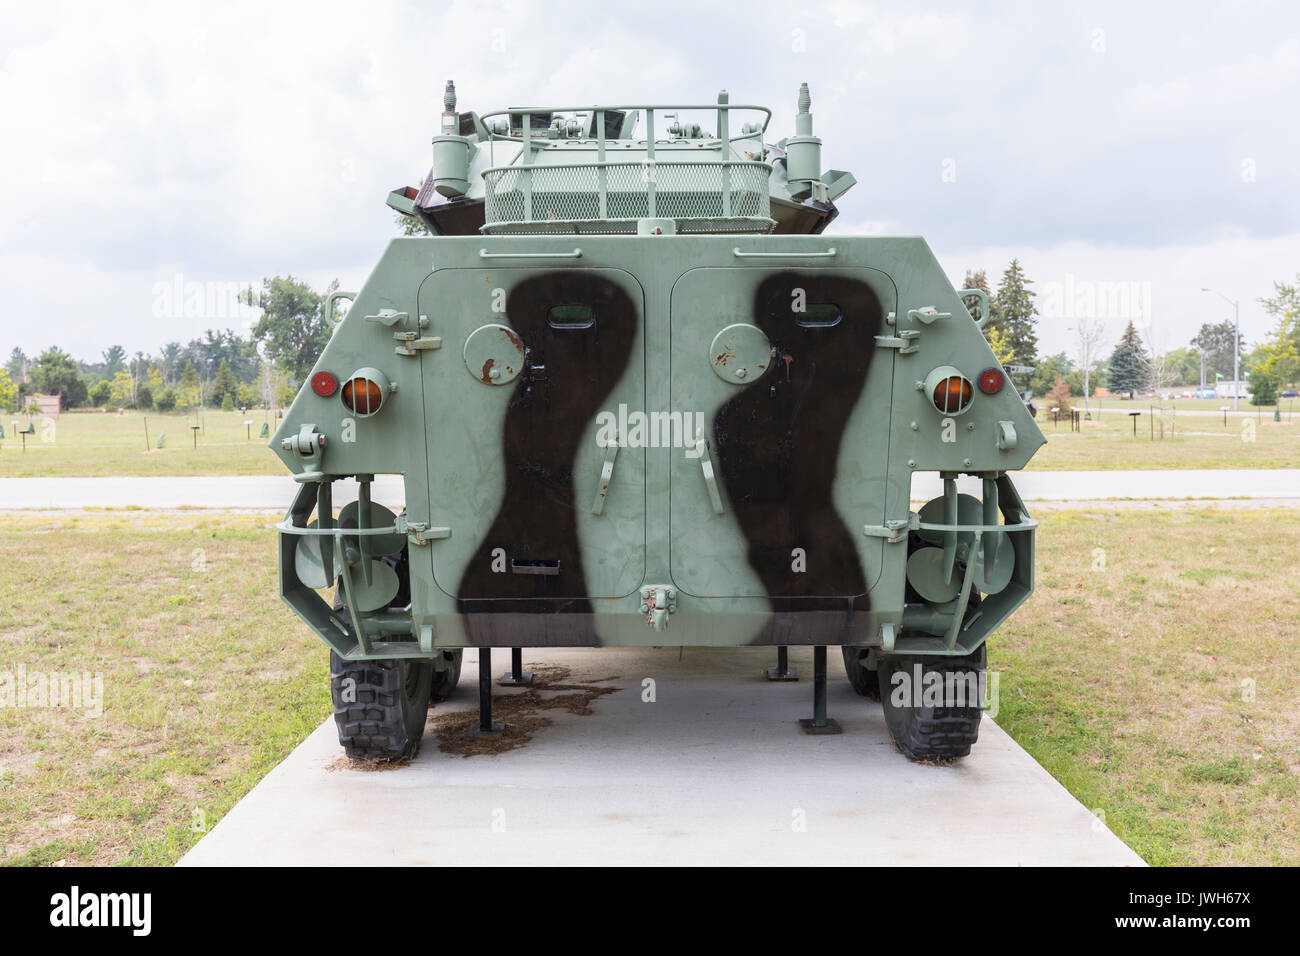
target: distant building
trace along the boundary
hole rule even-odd
[[[1249,398],[1250,394],[1247,387],[1247,383],[1243,382],[1225,381],[1218,381],[1215,385],[1215,398]]]
[[[29,397],[27,401],[27,406],[36,406],[40,412],[32,417],[57,419],[60,413],[61,393],[56,393],[52,395],[44,395],[36,394]]]

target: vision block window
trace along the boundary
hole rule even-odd
[[[590,305],[577,304],[553,305],[548,311],[548,324],[554,329],[585,329],[593,326],[595,319],[594,309]]]
[[[808,328],[823,328],[837,326],[842,318],[842,311],[838,305],[833,303],[808,303],[803,311],[798,311],[794,313],[797,325]]]

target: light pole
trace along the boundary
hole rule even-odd
[[[1220,292],[1203,287],[1200,291],[1216,294],[1234,306],[1234,364],[1233,387],[1233,407],[1234,411],[1238,410],[1240,385],[1239,366],[1240,339],[1239,318],[1239,303]]]

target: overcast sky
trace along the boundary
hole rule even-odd
[[[851,170],[860,183],[841,198],[836,233],[923,234],[955,283],[967,268],[986,268],[992,282],[1017,255],[1047,302],[1039,333],[1043,351],[1072,349],[1071,320],[1105,282],[1133,292],[1102,307],[1111,344],[1133,311],[1150,320],[1160,348],[1182,346],[1202,323],[1231,316],[1231,306],[1198,290],[1207,285],[1241,301],[1242,337],[1255,342],[1270,326],[1256,300],[1300,268],[1300,3],[1286,2],[857,3],[556,2],[147,4],[4,3],[0,8],[0,358],[17,344],[33,355],[53,343],[90,362],[112,343],[147,352],[218,326],[241,328],[248,316],[157,315],[160,282],[253,283],[276,273],[357,289],[395,229],[386,192],[418,181],[428,168],[445,79],[456,79],[462,109],[584,102],[709,101],[725,86],[734,102],[766,103],[774,112],[769,141],[792,134],[798,83],[808,81],[825,167]]]

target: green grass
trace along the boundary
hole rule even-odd
[[[131,512],[8,517],[0,541],[0,567],[5,568],[5,601],[0,606],[0,671],[100,673],[103,681],[103,713],[53,708],[0,708],[0,863],[173,864],[202,834],[195,821],[210,827],[329,714],[327,651],[277,600],[271,517],[179,516]]]
[[[235,475],[284,474],[285,469],[258,433],[268,419],[265,411],[231,412],[209,409],[199,418],[194,415],[146,413],[65,412],[53,422],[35,421],[36,435],[28,435],[25,442],[13,432],[14,415],[4,416],[5,439],[0,444],[0,477]],[[203,423],[195,441],[190,425]],[[155,448],[160,434],[166,435],[163,449]],[[26,417],[18,417],[19,427],[26,426]],[[272,416],[270,426],[273,433],[277,424]]]
[[[1150,863],[1164,865],[1300,864],[1300,708],[1296,707],[1295,675],[1300,669],[1300,601],[1290,569],[1300,548],[1300,514],[1293,510],[1257,511],[1182,509],[1158,512],[1099,510],[1046,512],[1038,538],[1037,591],[990,642],[989,665],[1001,674],[998,722],[1086,806],[1103,813],[1106,824]],[[1095,548],[1103,548],[1104,570],[1093,570]]]
[[[1153,439],[1148,406],[1126,403],[1126,410],[1141,410],[1135,434],[1132,422],[1124,412],[1106,411],[1096,420],[1083,423],[1079,432],[1072,432],[1068,421],[1053,423],[1049,414],[1040,409],[1037,423],[1048,441],[1030,462],[1026,470],[1211,469],[1300,468],[1300,421],[1275,423],[1269,415],[1228,418],[1226,427],[1221,417],[1186,416],[1166,417],[1163,438],[1158,417]]]

